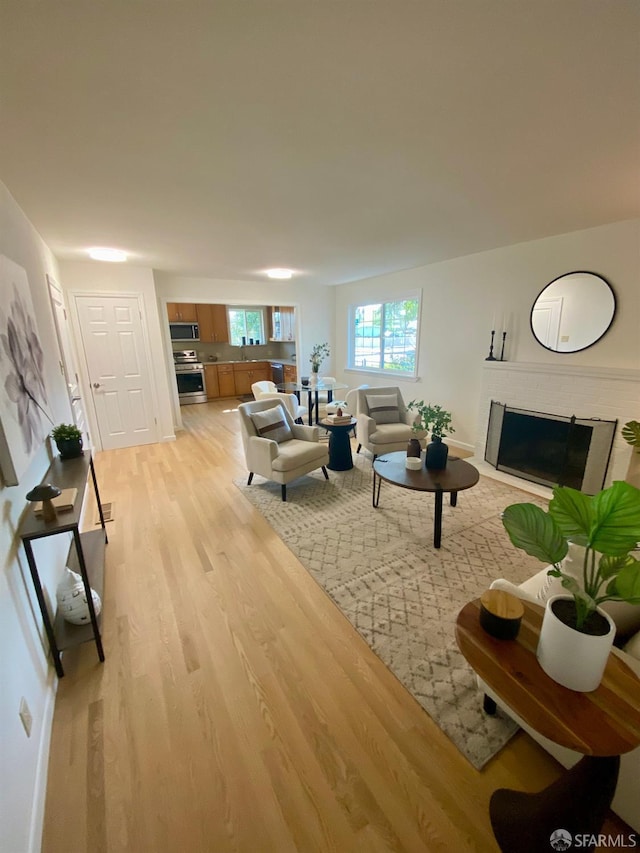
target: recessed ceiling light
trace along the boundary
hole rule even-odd
[[[266,271],[268,277],[274,279],[289,279],[293,276],[293,271],[289,269],[283,268],[277,268],[273,269],[270,269]]]
[[[111,262],[125,262],[127,259],[127,253],[122,250],[111,248],[95,247],[88,250],[88,254],[92,259]]]

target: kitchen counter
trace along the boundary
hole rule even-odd
[[[289,359],[279,359],[271,357],[265,357],[265,358],[229,360],[221,360],[211,361],[206,359],[202,362],[205,364],[233,364],[256,363],[273,363],[296,366],[296,361]]]

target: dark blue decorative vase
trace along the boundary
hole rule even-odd
[[[425,468],[437,470],[445,468],[447,464],[448,452],[448,446],[442,440],[441,436],[432,435],[432,441],[427,444],[425,459]]]

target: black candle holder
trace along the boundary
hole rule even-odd
[[[487,358],[485,360],[489,361],[493,361],[498,360],[493,356],[494,342],[495,330],[491,330],[491,340],[489,354]]]
[[[500,361],[504,361],[504,355],[505,343],[507,332],[503,330],[502,335],[502,343],[501,348]]]

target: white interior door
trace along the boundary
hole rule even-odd
[[[157,441],[157,430],[153,409],[149,364],[145,345],[139,300],[137,296],[99,295],[92,296],[76,296],[75,298],[96,418],[103,449],[112,449],[150,443]]]
[[[91,443],[80,386],[75,353],[72,343],[67,314],[62,291],[56,281],[47,275],[55,328],[61,357],[60,362],[60,369],[66,381],[74,423],[84,434],[86,438],[86,445],[90,447]]]
[[[544,346],[556,350],[558,349],[559,334],[563,303],[563,297],[558,298],[542,299],[538,299],[532,313],[532,325],[536,337]]]

